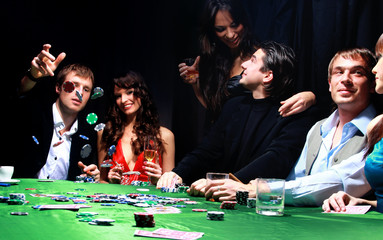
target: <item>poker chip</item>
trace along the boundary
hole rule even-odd
[[[138,188],[135,190],[140,191],[145,191],[146,192],[151,190],[144,188]]]
[[[219,221],[223,221],[224,219],[224,212],[214,211],[208,211],[207,214],[207,220]]]
[[[10,199],[7,201],[8,205],[22,205],[26,202],[24,200],[18,199]]]
[[[116,149],[116,147],[117,146],[113,145],[109,147],[108,151],[108,155],[111,156],[115,153]]]
[[[189,188],[188,186],[180,186],[177,188],[177,192],[180,193],[186,193]]]
[[[64,82],[62,86],[64,91],[68,93],[70,93],[74,91],[75,89],[75,85],[74,83],[70,81],[65,81],[67,82]]]
[[[243,205],[247,205],[247,200],[249,196],[249,192],[247,191],[237,191],[236,194],[236,200],[238,204]]]
[[[85,140],[89,140],[89,138],[83,135],[79,135],[79,137]]]
[[[127,171],[129,172],[125,172],[121,175],[138,175],[142,174],[138,171]]]
[[[38,190],[35,188],[25,188],[25,190]]]
[[[17,200],[25,200],[26,198],[25,199],[25,194],[21,193],[9,193],[9,196],[12,201],[12,199]]]
[[[235,201],[223,201],[220,206],[221,209],[234,209],[237,202]]]
[[[9,197],[1,196],[0,197],[0,203],[6,203],[10,198]]]
[[[115,220],[113,219],[95,219],[92,221],[99,224],[102,223],[110,223],[108,224],[115,222]]]
[[[35,136],[32,136],[32,138],[37,145],[39,145],[39,142]]]
[[[80,155],[83,158],[87,158],[90,154],[92,150],[92,148],[90,144],[87,144],[83,146],[81,150]]]
[[[80,218],[81,217],[92,217],[96,215],[98,215],[98,213],[96,212],[80,212],[82,213],[78,213],[77,212],[76,217]]]
[[[82,217],[84,218],[80,218],[79,221],[82,222],[92,222],[94,219],[90,217]]]
[[[248,198],[247,201],[247,207],[250,208],[255,208],[256,206],[256,198]]]
[[[11,212],[10,215],[14,215],[23,216],[29,215],[29,213],[27,212]]]
[[[193,212],[207,212],[207,209],[192,209]]]
[[[81,103],[83,100],[82,95],[77,89],[76,91],[76,95],[80,101]]]
[[[172,207],[181,208],[186,208],[186,205],[172,205]]]
[[[89,113],[86,118],[86,120],[88,123],[88,124],[92,125],[96,123],[98,119],[98,116],[94,113]]]
[[[152,213],[140,212],[136,212],[135,211],[134,216],[136,222],[136,226],[139,227],[154,227],[155,225],[154,216]]]
[[[100,123],[96,125],[94,129],[95,131],[99,131],[104,129],[105,128],[105,124],[104,123]]]
[[[184,204],[190,205],[194,205],[198,203],[197,201],[184,201]]]
[[[91,225],[112,225],[110,224],[116,221],[113,219],[94,219],[90,222],[88,223]]]
[[[115,206],[115,204],[109,203],[105,203],[101,204],[101,206]]]
[[[104,94],[104,90],[102,88],[98,87],[97,87],[95,88],[94,88],[93,92],[94,92],[92,96],[91,97],[92,100],[96,99],[103,96]]]
[[[105,167],[105,168],[113,166],[112,161],[111,159],[107,159],[109,160],[105,160],[101,163],[100,167]]]

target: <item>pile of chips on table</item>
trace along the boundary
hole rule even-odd
[[[89,176],[83,176],[79,175],[81,176],[76,176],[76,180],[75,183],[94,183],[96,182],[94,178],[95,177]]]
[[[8,205],[25,205],[23,204],[27,203],[25,196],[25,194],[21,193],[9,193],[9,197],[0,196],[0,202],[4,203],[8,203]]]
[[[141,212],[136,212],[135,211],[134,216],[136,222],[136,226],[139,227],[154,227],[155,225],[154,217],[153,213]]]
[[[174,184],[173,186],[167,187],[163,187],[161,188],[161,192],[166,193],[164,192],[177,193],[186,193],[186,192],[189,188],[189,187],[182,184]]]

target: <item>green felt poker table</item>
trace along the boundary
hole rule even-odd
[[[286,207],[284,217],[272,217],[255,214],[255,209],[250,209],[242,205],[237,205],[235,210],[220,209],[220,203],[207,201],[203,198],[189,196],[185,193],[164,193],[152,186],[146,187],[127,186],[110,184],[77,183],[69,181],[39,182],[35,179],[20,179],[20,183],[6,187],[0,187],[0,196],[9,196],[9,193],[24,193],[29,204],[21,205],[9,205],[5,203],[0,203],[0,238],[9,240],[16,239],[81,239],[85,240],[102,239],[150,239],[142,237],[134,237],[134,231],[139,230],[153,231],[159,228],[163,228],[184,231],[203,232],[204,236],[200,239],[325,239],[383,239],[383,214],[371,211],[363,215],[335,214],[323,214],[321,208],[291,207]],[[195,205],[188,205],[184,208],[180,208],[181,213],[165,214],[154,214],[155,228],[140,228],[135,226],[134,212],[144,212],[144,209],[130,205],[117,203],[113,206],[103,206],[99,203],[87,202],[92,208],[83,208],[77,211],[63,210],[46,210],[32,209],[33,205],[54,204],[74,204],[70,202],[64,203],[57,202],[48,197],[31,197],[31,193],[67,195],[71,192],[75,192],[79,188],[85,190],[78,193],[85,195],[91,195],[95,193],[114,194],[123,194],[136,193],[153,194],[166,197],[185,198],[199,202]],[[115,219],[115,223],[109,226],[90,225],[86,222],[80,222],[75,213],[84,211],[99,212],[98,218]],[[221,211],[225,212],[223,221],[206,220],[206,212],[193,212],[192,208],[202,208],[212,211]],[[29,212],[27,216],[10,215],[11,212]],[[137,188],[148,188],[149,192],[139,192]],[[34,188],[37,190],[25,190],[29,188]]]

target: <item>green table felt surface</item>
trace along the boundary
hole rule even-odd
[[[205,232],[201,239],[318,239],[383,239],[383,214],[371,211],[364,215],[328,214],[323,214],[321,208],[291,207],[285,207],[285,216],[279,217],[262,216],[255,213],[255,209],[250,209],[245,206],[237,205],[235,210],[220,210],[220,203],[206,201],[202,198],[188,196],[186,193],[163,193],[154,187],[141,187],[106,184],[76,183],[69,181],[39,182],[35,179],[21,179],[20,183],[9,187],[0,187],[0,196],[9,196],[9,193],[25,193],[28,204],[24,205],[9,205],[5,203],[0,203],[0,239],[31,239],[81,239],[85,240],[104,239],[150,239],[142,237],[134,237],[135,230],[146,230],[153,231],[159,228],[164,228],[183,231]],[[57,202],[46,197],[31,197],[29,193],[56,194],[72,196],[66,192],[75,192],[78,187],[86,190],[78,193],[86,195],[96,193],[115,194],[145,193],[178,198],[187,198],[198,201],[198,205],[188,205],[184,208],[180,208],[183,213],[175,214],[154,214],[156,224],[155,228],[141,228],[135,227],[134,212],[144,212],[144,209],[124,204],[117,204],[113,207],[103,206],[99,203],[87,203],[91,208],[82,208],[77,212],[85,212],[90,211],[99,213],[98,218],[108,218],[117,220],[112,226],[104,226],[90,225],[86,222],[79,222],[75,211],[63,210],[43,210],[33,209],[32,206],[46,204],[74,204],[70,202],[64,203]],[[192,212],[192,208],[204,208],[210,211],[225,211],[224,221],[212,221],[206,219],[206,212]],[[16,211],[24,211],[29,212],[29,216],[15,216],[9,214]],[[149,188],[150,192],[138,192],[136,188]],[[26,188],[36,188],[36,190],[26,190]]]

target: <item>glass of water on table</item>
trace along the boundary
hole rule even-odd
[[[229,174],[227,173],[218,173],[208,172],[206,175],[206,187],[213,183],[216,180],[220,180],[229,179]],[[211,199],[205,199],[208,200],[213,200]]]
[[[257,179],[257,188],[256,193],[257,197],[256,204],[256,211],[258,214],[270,216],[282,216],[284,213],[284,209],[285,187],[285,180],[281,179],[265,179],[259,178],[261,179]]]

